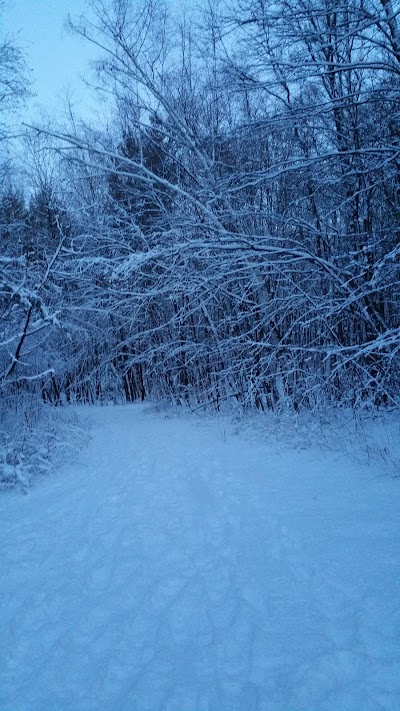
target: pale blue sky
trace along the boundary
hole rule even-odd
[[[9,0],[9,6],[4,9],[3,18],[3,31],[18,36],[18,44],[24,48],[28,64],[32,71],[33,87],[36,96],[31,103],[31,110],[40,105],[52,111],[60,105],[68,87],[72,88],[72,99],[79,108],[86,100],[88,92],[81,85],[78,75],[86,73],[89,61],[94,57],[94,48],[80,38],[69,35],[64,26],[68,12],[74,18],[86,11],[86,0]]]

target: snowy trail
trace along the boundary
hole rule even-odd
[[[26,497],[6,495],[0,501],[1,532],[0,709],[6,711],[396,711],[400,708],[400,554],[398,481],[376,477],[336,458],[313,460],[310,455],[296,453],[274,454],[266,444],[253,444],[233,435],[222,436],[216,422],[166,418],[138,405],[133,407],[93,408],[87,415],[93,426],[93,438],[81,464],[66,468],[58,477],[42,483]]]

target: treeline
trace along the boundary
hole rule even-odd
[[[139,7],[128,0],[92,1],[90,18],[81,18],[72,28],[102,50],[96,66],[98,89],[107,95],[112,117],[107,128],[85,125],[38,127],[24,139],[31,166],[30,200],[21,197],[9,169],[0,202],[2,252],[0,259],[0,375],[3,392],[34,390],[49,402],[158,398],[180,403],[220,403],[230,399],[245,407],[298,409],[340,404],[353,407],[397,407],[399,403],[400,289],[400,37],[398,4],[389,0],[317,0],[209,2],[201,13],[173,21],[160,1],[148,0]]]

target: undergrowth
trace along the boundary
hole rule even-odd
[[[50,475],[64,464],[73,460],[80,451],[85,438],[76,411],[67,407],[56,407],[39,402],[36,398],[25,395],[21,398],[3,398],[0,409],[0,491],[18,489],[25,494],[38,478]]]

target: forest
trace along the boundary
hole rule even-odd
[[[356,411],[398,410],[400,402],[400,4],[394,0],[206,0],[202,7],[180,13],[159,0],[90,0],[86,15],[69,19],[69,29],[96,47],[99,56],[92,68],[94,85],[109,114],[106,122],[84,121],[74,116],[15,127],[10,117],[30,92],[24,52],[6,35],[7,11],[2,5],[2,37],[0,45],[0,184],[0,479],[8,485],[19,479],[28,459],[36,471],[47,454],[38,444],[37,427],[52,405],[149,400],[196,407],[235,407],[248,411],[314,412],[340,408]]]

